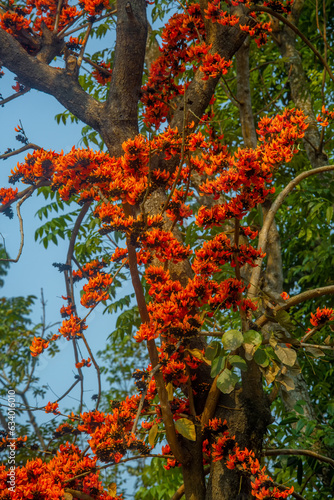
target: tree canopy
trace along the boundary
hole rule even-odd
[[[0,499],[119,500],[128,496],[121,470],[136,477],[135,499],[231,500],[293,498],[302,499],[331,498],[334,485],[333,307],[334,281],[332,136],[333,128],[333,2],[301,0],[156,1],[134,0],[83,0],[78,3],[65,0],[0,0],[0,75],[7,70],[15,74],[14,94],[0,99],[3,106],[35,89],[54,97],[65,107],[56,118],[59,123],[82,122],[82,148],[75,147],[68,153],[52,151],[30,142],[21,123],[15,130],[21,147],[4,151],[0,157],[10,163],[9,187],[0,188],[0,212],[13,219],[15,206],[20,226],[21,244],[17,256],[9,256],[1,249],[0,274],[5,280],[6,266],[16,264],[22,254],[24,235],[21,206],[30,196],[40,195],[39,217],[44,222],[34,236],[46,247],[68,239],[67,261],[52,263],[64,276],[62,319],[56,334],[44,320],[33,327],[30,317],[34,296],[0,299],[1,386]],[[45,388],[36,371],[41,353],[62,357],[58,346],[62,338],[72,344],[75,375],[61,397],[37,408],[30,404],[31,396],[45,396]],[[94,327],[85,323],[92,312],[116,315],[116,326],[99,355],[94,355]],[[83,399],[87,370],[96,376],[96,391],[88,408]],[[66,397],[79,386],[81,397],[79,405],[69,410]],[[46,427],[39,423],[39,412],[54,414],[61,418]],[[28,151],[24,161],[14,165],[15,154]],[[28,425],[14,420],[27,414]],[[131,292],[121,287],[130,279]]]

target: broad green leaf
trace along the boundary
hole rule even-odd
[[[233,355],[228,358],[228,360],[233,367],[234,365],[237,369],[238,368],[243,371],[247,371],[247,364],[245,360],[241,357],[237,355]]]
[[[219,356],[212,361],[211,370],[211,377],[215,377],[223,370],[225,366],[226,356]]]
[[[257,350],[254,355],[254,361],[259,365],[265,368],[266,367],[269,365],[269,357],[266,351],[265,350],[260,348],[260,349]]]
[[[158,425],[156,424],[154,424],[151,428],[149,432],[148,440],[150,445],[151,445],[152,449],[153,448],[155,444],[155,440],[158,432]]]
[[[206,348],[205,355],[205,356],[208,360],[213,361],[213,359],[219,355],[221,350],[221,343],[216,341],[214,342]]]
[[[262,335],[258,332],[254,330],[250,330],[246,332],[245,333],[243,337],[243,342],[248,344],[252,344],[256,346],[260,345],[262,342]]]
[[[295,327],[291,320],[291,318],[289,314],[284,310],[280,310],[276,313],[275,317],[276,321],[284,328],[285,328],[290,331],[291,329],[292,331]]]
[[[196,441],[196,432],[194,423],[190,420],[185,418],[181,418],[175,422],[175,427],[178,432],[184,437],[187,439],[192,441]]]
[[[226,368],[219,376],[217,380],[217,386],[220,391],[225,394],[228,394],[232,392],[236,384],[239,380],[238,376],[230,370]]]
[[[234,350],[241,346],[244,340],[243,336],[241,332],[237,330],[230,330],[226,332],[225,332],[222,338],[222,342],[226,350]]]
[[[187,349],[187,350],[192,356],[205,362],[206,364],[211,365],[211,361],[206,358],[203,354],[201,350],[197,349]]]

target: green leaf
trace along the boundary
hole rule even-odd
[[[268,355],[266,351],[265,350],[260,348],[254,354],[254,361],[260,366],[264,367],[264,368],[268,366],[270,360]]]
[[[205,355],[206,358],[211,361],[220,354],[221,350],[221,343],[216,341],[214,342],[206,348]]]
[[[228,358],[228,360],[233,367],[234,365],[237,369],[238,368],[243,371],[247,371],[247,364],[245,360],[241,357],[237,355],[233,355]]]
[[[184,418],[181,418],[175,422],[175,427],[178,432],[184,437],[187,439],[192,441],[196,441],[196,432],[194,423],[188,419]]]
[[[250,330],[246,332],[245,333],[243,337],[243,343],[254,344],[252,345],[259,346],[262,342],[262,335],[258,332],[254,330]]]
[[[276,313],[275,318],[276,320],[281,326],[289,331],[294,329],[295,327],[292,322],[291,319],[290,315],[284,310],[280,310]]]
[[[217,380],[217,386],[220,391],[225,394],[230,394],[233,390],[236,384],[239,380],[238,376],[230,370],[226,368],[219,376]]]
[[[327,224],[331,224],[330,223],[333,217],[333,208],[334,208],[333,206],[329,206],[326,210],[326,218]]]
[[[213,378],[217,376],[224,368],[225,366],[226,356],[219,356],[212,361],[211,370],[211,377]]]
[[[244,340],[243,336],[241,332],[237,330],[230,330],[226,332],[225,332],[222,338],[222,342],[226,350],[234,350],[241,346]]]

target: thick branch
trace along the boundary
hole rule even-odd
[[[0,29],[0,59],[4,67],[16,74],[20,82],[27,86],[38,90],[53,96],[70,111],[81,120],[99,131],[101,124],[101,116],[104,106],[93,98],[82,89],[78,82],[68,77],[65,70],[54,68],[30,55],[23,49],[19,42],[4,30]]]

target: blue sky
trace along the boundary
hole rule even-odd
[[[67,242],[60,239],[57,247],[51,242],[47,250],[34,239],[35,230],[44,222],[35,216],[36,212],[45,201],[43,196],[33,196],[21,206],[21,213],[23,218],[25,238],[23,253],[18,263],[12,263],[5,279],[5,286],[0,292],[5,297],[35,295],[37,299],[32,318],[35,323],[40,321],[42,311],[40,301],[42,288],[47,305],[46,310],[47,323],[53,323],[61,320],[59,311],[64,302],[60,295],[66,295],[63,276],[51,263],[56,262],[66,262]],[[64,109],[54,98],[32,89],[26,94],[8,103],[0,109],[1,125],[0,155],[9,147],[16,149],[23,145],[14,139],[17,134],[14,130],[20,119],[30,141],[46,149],[69,152],[73,145],[77,145],[81,137],[81,125],[71,124],[57,124],[54,118],[57,113],[61,113]],[[61,351],[55,358],[51,359],[45,354],[40,356],[40,365],[37,369],[37,373],[52,389],[48,395],[48,400],[54,401],[56,397],[51,391],[60,396],[72,382],[75,369],[71,343],[60,339],[59,344]],[[114,318],[102,314],[103,307],[101,304],[91,315],[87,323],[91,327],[85,332],[92,349],[95,353],[104,346],[107,337],[113,329]],[[5,241],[6,248],[12,258],[17,256],[20,242],[19,227],[15,207],[13,205],[14,218],[11,220],[0,213],[0,232]],[[8,187],[8,176],[19,160],[23,161],[29,151],[0,162],[0,187]],[[14,92],[10,86],[15,85],[14,76],[5,70],[5,76],[0,81],[0,91],[5,99]],[[92,367],[85,370],[84,374],[87,378],[87,402],[91,405],[90,396],[96,392],[96,382],[95,371]],[[70,407],[71,401],[67,397],[64,403]],[[87,358],[85,348],[82,348],[83,357]],[[20,190],[25,187],[18,182],[17,186]],[[56,327],[52,331],[56,334]]]

